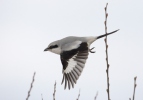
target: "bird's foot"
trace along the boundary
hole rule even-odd
[[[95,53],[95,51],[91,51],[96,47],[94,47],[90,49],[89,50],[90,53]]]

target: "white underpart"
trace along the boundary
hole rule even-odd
[[[59,54],[61,53],[61,48],[57,47],[59,48],[54,48],[48,51],[51,51],[52,53]]]
[[[86,37],[87,42],[89,46],[98,38],[96,37],[90,36],[92,37]]]
[[[64,70],[64,73],[70,73],[77,64],[76,60],[75,62],[73,58],[75,58],[76,55],[75,55],[70,59],[69,59],[67,68]]]

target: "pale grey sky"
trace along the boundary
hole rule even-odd
[[[142,100],[143,98],[143,53],[143,7],[143,1],[141,0],[95,0],[0,0],[0,100],[25,100],[28,92],[34,71],[36,71],[34,86],[31,92],[30,100],[41,100],[41,94],[43,94],[43,100],[52,100],[52,92],[53,94],[55,79],[57,83],[56,100],[75,100],[77,97],[80,88],[81,90],[80,100],[93,100],[98,90],[98,95],[97,100],[107,100],[106,85],[106,77],[105,46],[104,39],[101,39],[95,42],[92,46],[95,47],[96,53],[94,54],[90,54],[82,74],[77,82],[74,89],[68,90],[64,90],[64,85],[61,85],[62,77],[62,67],[59,56],[55,54],[48,52],[43,52],[50,42],[68,36],[95,36],[100,35],[105,33],[104,26],[104,21],[105,17],[104,13],[104,8],[107,2],[109,3],[108,8],[109,17],[108,18],[108,32],[118,29],[121,30],[117,33],[108,37],[109,51],[110,77],[110,94],[112,100],[127,100],[132,97],[134,80],[133,80],[135,76],[138,76],[137,81],[136,100]]]

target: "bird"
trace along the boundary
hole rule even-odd
[[[87,59],[90,51],[90,53],[96,53],[91,50],[95,48],[94,47],[90,49],[90,45],[95,41],[101,38],[114,33],[118,31],[119,29],[118,30],[98,36],[81,37],[73,36],[69,36],[55,41],[50,43],[46,49],[43,50],[45,51],[49,51],[56,54],[60,55],[60,59],[63,67],[62,73],[63,73],[62,85],[65,80],[64,90],[65,88],[66,90],[67,84],[70,91],[71,85],[73,89],[74,87],[74,86],[79,78],[83,70]]]

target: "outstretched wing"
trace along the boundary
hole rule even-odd
[[[88,44],[85,42],[77,41],[74,43],[74,47],[73,44],[69,44],[65,47],[68,48],[73,48],[70,50],[63,51],[61,55],[60,54],[62,64],[63,66],[63,76],[62,85],[65,80],[65,90],[66,88],[68,83],[69,90],[72,84],[73,89],[74,88],[74,84],[76,84],[76,82],[81,74],[83,70],[84,66],[86,62],[86,60],[88,57]],[[76,43],[76,47],[75,45]]]

